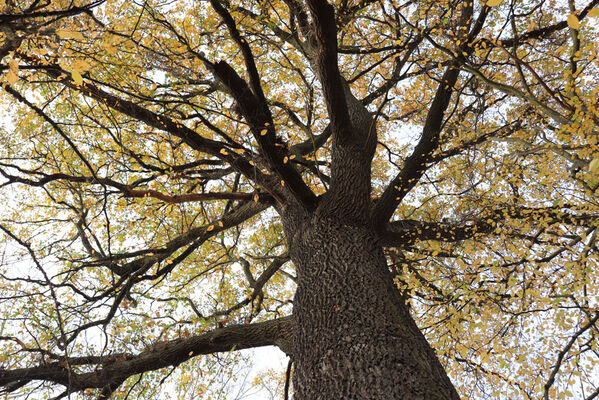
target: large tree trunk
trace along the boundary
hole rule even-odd
[[[293,348],[295,400],[332,399],[459,399],[458,395],[429,345],[409,314],[408,308],[394,284],[383,253],[374,233],[366,227],[346,224],[336,218],[287,212],[284,222],[291,256],[297,268],[298,284],[293,313],[297,329]]]

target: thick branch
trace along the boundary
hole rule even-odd
[[[280,189],[270,176],[266,175],[244,157],[231,149],[224,143],[205,138],[186,126],[166,116],[158,114],[128,100],[122,99],[99,88],[95,85],[87,82],[77,84],[68,78],[69,74],[57,66],[49,66],[39,65],[38,60],[22,54],[22,58],[43,69],[51,76],[70,88],[77,90],[115,110],[157,129],[163,130],[180,138],[193,149],[217,157],[230,165],[249,179],[259,184],[275,198],[282,202],[283,197],[280,193]]]
[[[168,242],[158,249],[151,250],[144,256],[119,266],[113,265],[113,258],[95,260],[95,263],[106,265],[117,274],[123,276],[129,275],[137,271],[139,273],[144,272],[149,269],[152,265],[165,260],[178,250],[187,245],[190,245],[189,253],[199,247],[203,242],[217,234],[241,223],[268,208],[271,205],[260,203],[249,202],[232,211],[224,216],[218,221],[213,221],[213,223],[193,228],[181,235]],[[186,251],[177,257],[177,260],[165,267],[170,271],[186,256],[188,252]],[[156,274],[162,274],[160,270]]]
[[[486,233],[490,232],[493,228],[493,224],[481,220],[466,225],[447,223],[426,222],[414,220],[400,220],[388,224],[388,228],[385,232],[381,233],[380,240],[382,245],[387,247],[404,246],[412,244],[418,241],[429,240],[433,240],[450,242],[459,241],[471,238],[477,234]]]
[[[443,76],[431,105],[423,128],[422,137],[410,156],[405,160],[402,170],[390,183],[375,205],[372,214],[372,219],[374,226],[380,228],[389,220],[405,196],[417,183],[427,168],[427,164],[431,159],[433,153],[438,147],[441,130],[445,112],[449,104],[452,93],[459,74],[456,63],[448,67]]]
[[[459,75],[459,66],[463,56],[459,55],[448,67],[443,74],[427,115],[420,140],[413,152],[405,161],[402,169],[398,175],[392,180],[375,205],[371,213],[373,226],[377,229],[383,229],[387,221],[391,218],[397,207],[410,190],[414,187],[427,169],[427,165],[430,161],[434,151],[438,148],[446,110],[448,106]],[[462,28],[458,37],[462,43],[458,48],[460,54],[470,54],[473,50],[471,43],[480,32],[486,18],[486,11],[483,11],[471,30],[473,10],[473,3],[465,2],[457,23]]]
[[[222,5],[221,0],[210,0],[210,3],[215,10],[220,16],[225,23],[233,39],[237,44],[241,50],[244,60],[249,78],[249,82],[253,92],[262,108],[264,113],[270,114],[266,100],[260,81],[260,77],[256,66],[254,57],[247,41],[243,38],[238,30],[235,22],[233,18],[226,8]]]
[[[297,171],[288,161],[288,152],[285,145],[276,136],[276,132],[272,118],[269,111],[260,106],[260,102],[252,92],[245,81],[241,78],[231,66],[223,61],[212,65],[213,72],[218,78],[229,90],[231,94],[240,106],[242,114],[251,127],[253,135],[260,147],[261,151],[269,166],[281,179],[281,184],[288,188],[296,200],[308,210],[314,209],[316,204],[316,196],[305,183]]]
[[[100,363],[101,367],[93,372],[79,373],[68,369],[69,361],[65,360],[37,367],[8,370],[0,370],[0,386],[9,387],[16,383],[23,384],[38,380],[47,381],[64,385],[71,391],[78,391],[88,388],[103,388],[114,384],[118,384],[128,377],[145,372],[178,365],[198,355],[209,354],[272,345],[276,345],[286,353],[291,354],[291,343],[293,332],[293,322],[291,316],[260,323],[229,326],[191,337],[156,343],[150,348],[136,355],[121,355],[114,357],[109,355],[103,358],[105,362]],[[89,357],[90,361],[100,361],[95,357]],[[77,360],[80,366],[82,364],[79,356]]]
[[[135,184],[127,185],[109,178],[105,178],[88,176],[75,176],[62,173],[46,174],[30,171],[25,171],[19,168],[19,171],[38,175],[42,176],[37,180],[12,175],[0,168],[0,174],[8,180],[0,186],[16,183],[21,183],[29,186],[42,187],[51,182],[58,181],[63,181],[94,184],[99,184],[115,188],[121,192],[125,198],[139,198],[152,197],[163,201],[167,203],[176,204],[189,202],[221,200],[269,201],[270,197],[263,193],[225,192],[192,193],[178,194],[170,194],[151,189],[137,189],[136,186],[139,181]]]
[[[568,27],[567,21],[565,20],[554,24],[526,32],[519,36],[507,39],[500,40],[497,42],[502,47],[511,47],[531,39],[541,39],[549,37],[552,34]],[[599,0],[593,0],[587,4],[587,5],[580,13],[576,15],[579,20],[584,19],[593,8],[599,4]],[[480,40],[486,42],[488,46],[494,46],[495,43],[486,39]]]
[[[411,219],[399,220],[388,223],[385,231],[380,233],[380,241],[383,246],[390,247],[399,247],[413,244],[418,241],[431,240],[450,242],[455,242],[469,239],[477,235],[496,233],[497,227],[509,220],[544,222],[550,225],[559,223],[577,226],[596,224],[599,216],[591,214],[564,212],[569,207],[542,207],[538,208],[518,207],[507,207],[493,210],[480,216],[476,219],[466,222],[434,222],[420,221]]]
[[[222,200],[248,200],[264,198],[264,195],[252,194],[253,193],[228,192],[192,193],[188,194],[172,195],[149,189],[145,190],[135,190],[126,188],[123,191],[125,197],[141,198],[146,197],[150,197],[158,199],[168,203],[176,204],[181,203],[199,201]]]
[[[351,126],[346,122],[350,121],[347,102],[341,76],[338,65],[337,54],[337,35],[334,8],[325,0],[309,0],[308,4],[313,19],[315,36],[318,48],[315,59],[318,74],[323,88],[324,95],[333,132],[334,138],[342,141],[350,138],[351,134]]]

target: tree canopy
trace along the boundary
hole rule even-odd
[[[351,135],[347,121],[368,123],[374,157],[365,161],[372,183],[370,192],[355,192],[355,201],[373,202],[369,213],[400,293],[463,398],[590,399],[599,396],[599,282],[597,237],[599,224],[599,111],[598,0],[391,1],[387,0],[208,0],[132,0],[0,0],[1,103],[6,111],[0,123],[0,381],[9,399],[28,396],[142,398],[233,398],[225,384],[242,361],[235,350],[275,344],[288,354],[293,338],[292,304],[298,275],[290,257],[280,215],[292,200],[312,211],[325,196],[354,199],[337,177],[352,175],[350,160],[361,155],[334,149]],[[255,380],[283,385],[285,370]]]

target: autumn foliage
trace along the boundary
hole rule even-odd
[[[463,398],[592,399],[599,395],[599,248],[599,105],[599,1],[552,0],[426,1],[332,0],[334,15],[328,16],[325,1],[268,0],[80,1],[0,0],[0,73],[2,77],[0,135],[0,380],[8,396],[64,396],[130,398],[232,398],[242,384],[239,371],[248,361],[234,350],[273,344],[290,353],[292,303],[298,275],[289,254],[280,216],[291,199],[311,211],[335,188],[334,136],[339,142],[350,125],[339,116],[358,107],[372,120],[372,135],[378,135],[371,165],[371,221],[396,282],[416,321]],[[271,388],[281,399],[286,371],[269,371],[257,377],[252,384]]]

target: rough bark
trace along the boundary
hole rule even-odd
[[[384,257],[378,233],[391,216],[397,204],[392,202],[376,225],[368,218],[372,215],[371,192],[371,162],[377,142],[375,122],[369,112],[354,96],[341,75],[337,65],[337,45],[333,7],[323,0],[307,0],[313,22],[312,65],[322,85],[332,129],[331,183],[328,191],[320,200],[315,211],[291,205],[282,212],[290,256],[297,268],[297,285],[293,314],[296,327],[292,352],[295,366],[294,383],[296,400],[342,399],[459,399],[458,395],[430,346],[410,316],[408,308],[395,286]],[[441,91],[438,109],[447,106],[452,91]],[[457,78],[457,71],[451,71],[451,86]]]
[[[295,399],[459,399],[458,395],[431,348],[409,314],[408,308],[395,286],[380,245],[372,229],[326,216],[288,211],[284,221],[291,257],[297,268],[297,288],[293,313],[296,325],[293,353],[295,369],[294,376]]]

